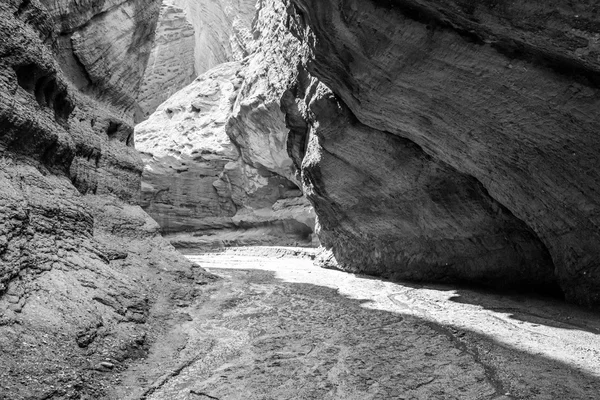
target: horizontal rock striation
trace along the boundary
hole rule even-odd
[[[251,26],[256,14],[256,0],[230,0],[224,1],[202,0],[163,0],[155,41],[143,81],[139,98],[140,109],[135,122],[143,121],[163,102],[180,89],[192,82],[195,77],[222,63],[241,60],[251,52],[248,47],[253,39]]]
[[[137,149],[142,152],[145,165],[142,188],[142,206],[161,226],[164,233],[171,234],[197,232],[192,239],[188,235],[172,237],[172,242],[181,247],[208,247],[234,244],[281,244],[288,235],[292,242],[308,240],[314,226],[314,215],[308,203],[302,200],[302,193],[295,184],[284,176],[292,176],[291,160],[285,156],[285,137],[276,137],[286,133],[281,110],[281,129],[274,133],[260,126],[250,131],[257,140],[252,143],[251,150],[261,154],[260,158],[252,158],[247,162],[244,156],[245,148],[230,139],[233,114],[238,122],[250,117],[233,112],[238,106],[248,62],[233,62],[223,64],[198,77],[195,81],[164,102],[150,118],[136,127]],[[262,115],[269,115],[265,109]]]
[[[412,141],[362,125],[351,112],[326,86],[303,72],[295,89],[296,97],[289,93],[284,97],[284,106],[291,120],[301,121],[304,114],[307,126],[296,124],[291,149],[297,163],[301,163],[305,194],[318,211],[319,223],[318,235],[321,243],[333,253],[337,267],[350,272],[371,274],[393,279],[405,279],[418,281],[467,282],[502,288],[533,288],[553,291],[556,287],[552,263],[547,250],[528,227],[492,198],[477,180],[428,155]]]
[[[92,2],[88,1],[11,0],[0,2],[0,351],[0,397],[21,398],[103,398],[109,376],[103,362],[120,369],[129,359],[143,356],[149,340],[151,327],[156,317],[152,308],[159,296],[168,297],[171,290],[181,290],[183,281],[192,293],[194,280],[205,281],[200,269],[195,269],[159,236],[159,227],[138,205],[142,167],[141,159],[135,150],[132,125],[135,100],[149,52],[158,14],[157,2],[142,0]],[[154,276],[159,269],[163,274],[162,282]]]
[[[195,41],[194,37],[195,31],[184,10],[165,1],[161,8],[155,39],[143,80],[138,99],[140,110],[139,119],[145,119],[164,101],[177,91],[193,81],[197,75],[195,68]]]
[[[366,220],[374,203],[392,201],[386,180],[380,181],[378,170],[392,168],[378,161],[385,156],[384,147],[367,155],[338,160],[346,142],[365,143],[364,135],[404,147],[428,162],[416,168],[412,162],[389,173],[409,181],[433,179],[412,175],[436,165],[456,176],[445,190],[438,183],[422,188],[442,196],[437,206],[446,205],[451,215],[461,215],[474,236],[483,231],[508,234],[506,245],[525,257],[513,264],[516,275],[529,268],[527,281],[539,285],[538,272],[547,260],[539,245],[546,247],[554,267],[554,275],[569,301],[592,306],[600,305],[599,184],[597,129],[600,124],[598,76],[600,71],[599,10],[593,2],[487,2],[453,0],[431,1],[341,1],[291,0],[291,25],[306,47],[306,69],[331,89],[342,108],[346,106],[356,122],[336,135],[322,133],[310,139],[303,166],[306,185],[325,189],[317,193],[323,201],[314,203],[325,230],[337,225],[339,238],[327,242],[344,262],[352,253],[344,238],[357,239],[370,252],[352,267],[361,270],[360,261],[379,258],[380,248],[370,242],[385,236],[357,234],[372,231]],[[461,246],[449,245],[436,257],[436,242],[453,235],[456,228],[441,222],[439,214],[423,212],[415,238],[422,237],[423,248],[414,248],[402,241],[388,248],[389,254],[379,269],[411,275],[411,259],[424,259],[428,269],[440,262],[450,264]],[[371,179],[372,195],[366,197],[344,188],[357,186],[357,181],[318,175],[313,171],[325,170],[334,161],[370,174],[352,173],[353,179]],[[502,241],[473,241],[460,264],[475,266],[482,253],[491,257]],[[416,214],[403,218],[380,221],[382,232],[389,232],[396,220],[397,229],[409,231]],[[330,204],[354,204],[357,213],[338,215]],[[487,214],[476,211],[485,204],[492,208],[495,218],[477,221]],[[291,151],[301,155],[302,135],[297,136]],[[435,225],[445,228],[422,235]],[[455,202],[442,199],[456,193]],[[310,124],[321,124],[318,118]]]

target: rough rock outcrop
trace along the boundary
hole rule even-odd
[[[150,118],[136,127],[137,149],[142,152],[145,165],[142,188],[142,206],[161,226],[165,233],[197,232],[195,237],[176,235],[170,239],[180,247],[219,246],[227,244],[281,244],[308,240],[314,227],[314,214],[298,187],[285,176],[293,176],[290,157],[285,156],[286,134],[282,113],[278,110],[281,120],[279,130],[271,131],[265,126],[246,131],[258,138],[247,147],[261,155],[248,163],[239,148],[230,138],[232,116],[235,110],[236,121],[245,121],[248,115],[240,116],[239,99],[248,65],[248,61],[223,64],[198,77],[195,81],[163,103]]]
[[[152,309],[156,297],[164,296],[168,305],[171,290],[193,293],[193,280],[203,281],[200,268],[196,270],[159,236],[159,226],[136,204],[139,198],[142,163],[133,146],[133,113],[137,91],[149,53],[158,10],[152,0],[130,0],[95,2],[9,0],[0,3],[0,199],[0,398],[103,398],[105,386],[111,378],[110,369],[118,370],[128,359],[142,356],[151,337],[149,329],[156,317]]]
[[[600,306],[599,156],[600,94],[598,77],[600,70],[598,8],[592,1],[575,4],[567,1],[545,2],[475,2],[458,0],[428,1],[343,1],[291,0],[292,27],[307,47],[306,68],[334,92],[336,100],[349,116],[346,128],[336,131],[321,128],[319,119],[304,118],[313,128],[303,166],[305,184],[317,190],[316,210],[325,230],[336,229],[339,237],[323,241],[341,258],[357,270],[364,258],[381,260],[380,269],[405,275],[412,265],[422,267],[415,259],[423,259],[429,268],[451,264],[460,247],[440,246],[437,241],[460,234],[436,212],[380,221],[382,233],[389,231],[394,223],[400,230],[411,231],[411,222],[420,222],[412,236],[423,245],[407,248],[402,241],[384,248],[371,243],[382,236],[356,234],[372,228],[364,220],[381,201],[396,204],[380,169],[388,169],[396,180],[424,184],[414,194],[429,192],[429,200],[443,212],[464,217],[460,224],[472,238],[461,264],[474,269],[481,254],[491,257],[498,250],[527,256],[514,264],[515,275],[529,268],[529,282],[547,261],[545,245],[555,268],[554,276],[569,300],[588,305]],[[370,145],[367,154],[344,155],[347,140],[365,143],[364,134],[405,149],[422,160],[419,164],[396,161],[395,170],[379,161],[387,152]],[[355,262],[347,257],[346,237],[351,237],[371,253]],[[335,163],[357,170],[345,184],[330,170]],[[292,154],[303,155],[301,129],[292,142]],[[370,185],[372,196],[340,189],[359,186]],[[337,214],[335,204],[352,204],[356,212]],[[428,183],[444,169],[455,178]],[[325,124],[333,114],[332,105],[324,105]],[[321,105],[322,95],[307,94]],[[485,204],[493,208],[483,213],[476,210]],[[465,277],[458,267],[456,278]],[[487,241],[496,229],[497,238]],[[506,235],[505,246],[498,237]],[[435,165],[439,172],[429,170]]]
[[[256,0],[228,0],[224,1],[202,0],[163,0],[157,31],[157,36],[143,81],[140,97],[140,112],[136,121],[145,120],[163,102],[180,89],[186,86],[197,76],[222,63],[241,60],[249,54],[248,47],[252,40],[251,25],[256,13]]]

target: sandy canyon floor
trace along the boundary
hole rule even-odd
[[[556,300],[516,294],[503,294],[439,285],[420,286],[396,283],[314,267],[308,249],[258,248],[234,248],[222,253],[197,255],[188,257],[223,279],[206,286],[199,297],[179,304],[175,313],[166,306],[165,323],[146,357],[137,361],[122,373],[110,398],[163,400],[253,399],[600,399],[600,316],[562,303]]]

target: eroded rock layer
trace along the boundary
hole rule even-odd
[[[0,397],[14,399],[37,398],[105,398],[105,387],[111,378],[111,371],[122,369],[128,359],[143,356],[151,337],[149,329],[156,317],[152,307],[159,296],[169,305],[171,291],[180,291],[181,298],[194,291],[194,280],[206,282],[199,268],[194,271],[159,235],[159,227],[138,205],[142,164],[133,146],[133,113],[138,88],[148,56],[158,13],[153,0],[138,0],[94,2],[9,0],[0,3],[0,181],[0,372]],[[160,268],[162,278],[155,277]]]
[[[283,101],[291,119],[307,116],[308,127],[297,126],[292,149],[301,165],[306,194],[319,212],[319,237],[324,246],[332,250],[338,267],[351,272],[365,273],[390,278],[423,281],[464,281],[505,288],[525,287],[554,288],[553,266],[547,250],[528,227],[492,198],[477,180],[428,155],[414,142],[369,127],[360,123],[343,103],[326,87],[303,72],[295,94],[305,97],[293,99],[290,92]]]
[[[177,91],[192,81],[196,77],[195,62],[195,41],[194,37],[195,31],[184,10],[174,5],[169,1],[165,0],[162,5],[156,33],[156,37],[144,76],[138,100],[140,108],[139,119],[145,119],[164,101]]]
[[[285,29],[285,7],[279,0],[260,3],[252,41],[248,45],[252,55],[241,61],[221,64],[197,78],[194,82],[162,104],[150,118],[136,127],[137,149],[144,153],[143,206],[158,222],[178,247],[200,247],[237,244],[310,244],[314,223],[314,213],[298,187],[293,163],[286,151],[288,131],[285,124],[285,116],[280,109],[280,97],[295,74],[299,42]]]
[[[137,119],[138,123],[146,118],[165,100],[188,84],[197,76],[222,63],[241,60],[250,53],[249,46],[253,39],[251,26],[256,14],[256,0],[227,0],[223,1],[205,0],[163,0],[157,31],[157,36],[143,81],[140,96],[140,109]]]
[[[285,153],[285,136],[273,140],[266,129],[250,131],[262,140],[251,149],[261,152],[261,158],[254,159],[254,165],[245,161],[239,148],[229,137],[231,114],[238,103],[247,63],[233,62],[223,64],[198,77],[195,81],[163,103],[149,119],[136,127],[137,149],[142,152],[145,165],[142,188],[142,206],[161,226],[166,234],[197,232],[196,238],[175,236],[171,239],[180,247],[209,246],[230,244],[273,243],[282,244],[280,236],[290,236],[291,242],[308,240],[314,226],[314,216],[310,206],[296,185],[284,176],[292,176],[291,161],[285,156],[285,163],[280,160]],[[277,134],[286,133],[283,124]]]
[[[372,197],[343,189],[342,177],[332,178],[313,173],[331,164],[349,141],[360,140],[362,135],[381,137],[417,149],[434,164],[451,170],[462,180],[441,191],[436,189],[441,181],[429,186],[432,194],[457,193],[456,202],[439,202],[463,217],[462,226],[471,225],[476,231],[487,230],[508,237],[505,243],[527,257],[515,264],[515,272],[524,267],[533,271],[545,263],[544,253],[530,250],[545,245],[555,268],[555,276],[569,300],[588,305],[600,305],[600,221],[599,206],[600,174],[597,167],[600,149],[597,133],[600,122],[600,92],[599,11],[594,2],[542,1],[519,2],[415,1],[343,1],[291,0],[294,26],[307,48],[307,70],[333,90],[342,107],[347,107],[361,128],[345,129],[342,137],[332,142],[327,133],[311,139],[303,167],[307,185],[319,188],[326,184],[327,190],[317,194],[326,200],[315,206],[324,227],[346,224],[329,243],[343,260],[347,258],[343,237],[358,238],[371,253],[367,258],[376,258],[380,249],[370,244],[371,236],[356,235],[369,227],[365,220],[374,204],[390,197],[385,181],[371,180]],[[428,259],[437,247],[427,244],[453,235],[454,227],[447,226],[427,237],[421,236],[422,248],[410,252],[416,259]],[[347,160],[348,167],[369,171],[369,175],[351,174],[357,179],[366,179],[385,166],[377,161],[366,167],[381,151]],[[404,271],[412,264],[405,261],[406,244],[389,247],[385,269]],[[494,223],[478,221],[484,214],[464,207],[460,192],[494,207]],[[501,241],[473,243],[467,247],[478,250],[460,262],[475,267],[478,257],[488,251],[491,256]],[[342,221],[330,204],[354,204],[357,213]],[[426,178],[411,176],[426,167],[404,166],[393,172],[398,178],[407,173],[408,182]],[[420,226],[441,225],[438,214],[422,214]],[[452,263],[452,245],[449,254],[441,253],[435,262]],[[393,220],[382,222],[382,233],[392,228]],[[321,150],[333,153],[319,160]],[[402,230],[412,217],[402,220]],[[347,186],[358,184],[352,179]],[[423,234],[421,227],[414,235]]]

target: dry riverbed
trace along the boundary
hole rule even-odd
[[[177,312],[168,316],[168,321],[145,357],[123,372],[121,383],[110,396],[115,399],[190,400],[223,399],[361,399],[600,399],[600,316],[554,300],[522,295],[497,294],[439,285],[420,286],[395,283],[314,267],[309,249],[246,248],[188,257],[223,279],[205,287],[202,295],[191,301],[180,303]]]

